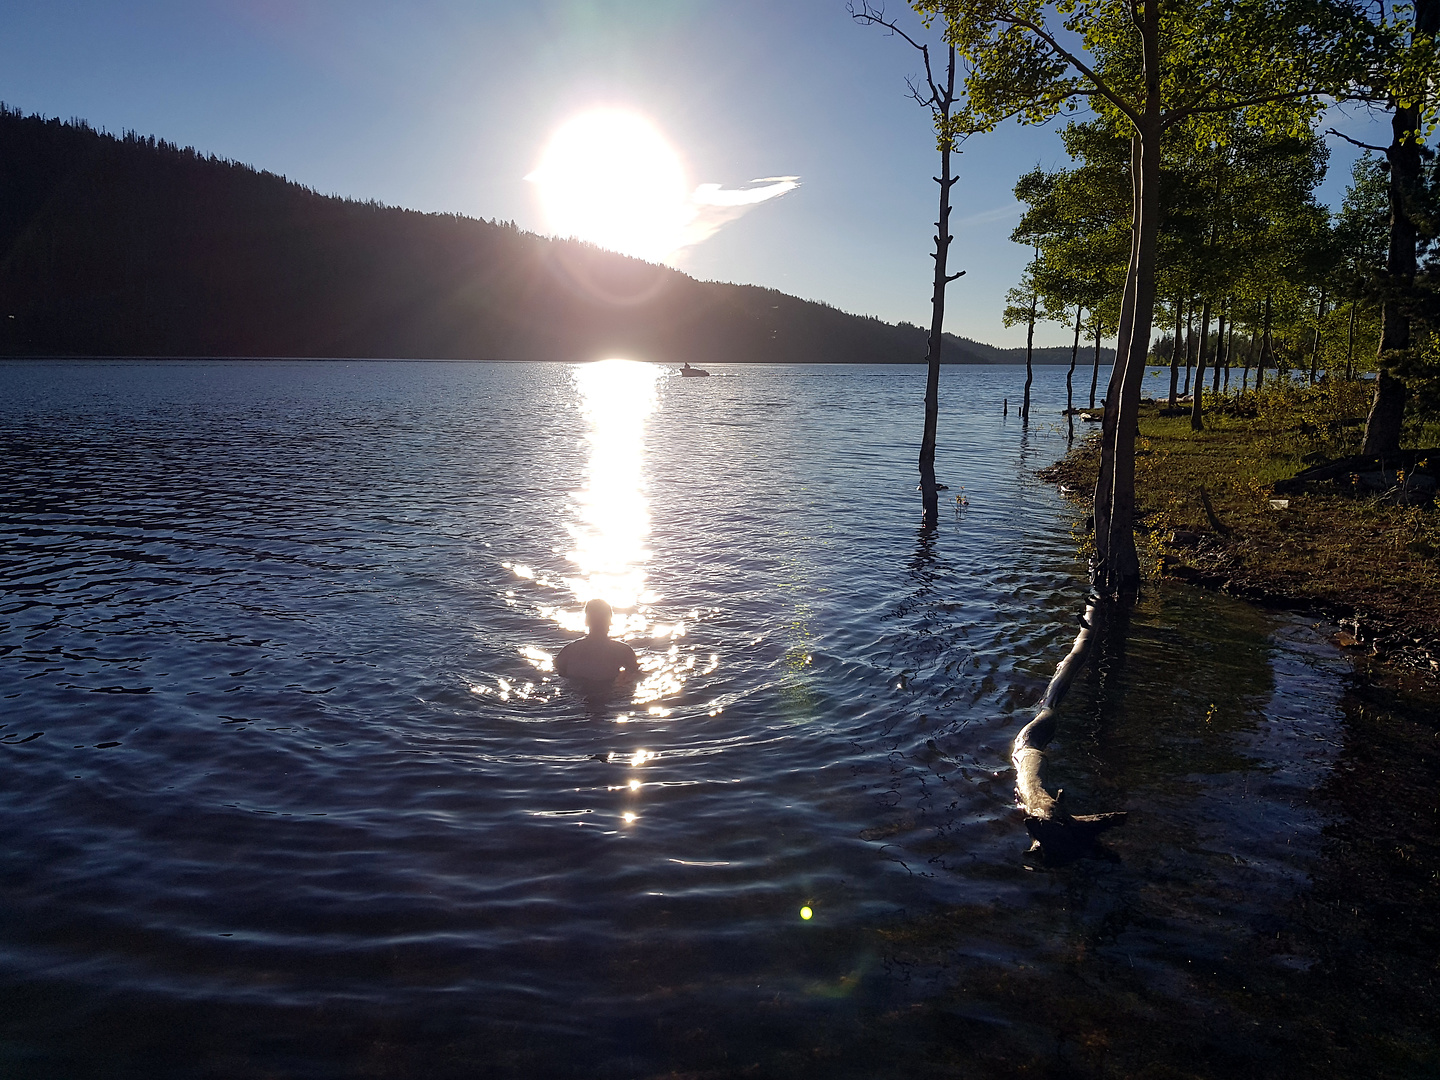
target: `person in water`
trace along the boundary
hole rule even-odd
[[[631,680],[638,675],[638,661],[634,650],[623,642],[610,639],[608,635],[613,615],[612,607],[604,599],[593,599],[585,604],[585,618],[589,633],[586,637],[565,646],[556,657],[554,664],[555,671],[561,676],[591,682],[612,681],[623,676]]]

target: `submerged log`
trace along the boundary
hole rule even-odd
[[[1040,848],[1047,859],[1063,859],[1079,855],[1092,846],[1101,832],[1125,822],[1127,812],[1071,815],[1063,804],[1064,790],[1059,788],[1053,796],[1044,787],[1040,776],[1045,747],[1054,735],[1056,726],[1056,709],[1088,659],[1100,615],[1100,600],[1092,596],[1081,619],[1081,628],[1068,655],[1062,660],[1049,684],[1035,716],[1016,736],[1012,750],[1012,763],[1015,769],[1017,797],[1026,815],[1025,825],[1034,842],[1032,849]]]

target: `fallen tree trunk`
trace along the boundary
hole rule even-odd
[[[1063,806],[1064,790],[1059,788],[1053,796],[1044,788],[1040,774],[1044,758],[1044,748],[1054,735],[1057,721],[1055,711],[1088,658],[1100,616],[1100,599],[1092,596],[1080,621],[1082,626],[1068,655],[1061,661],[1045,692],[1036,715],[1016,736],[1012,750],[1012,763],[1015,769],[1017,797],[1026,815],[1025,825],[1033,840],[1032,850],[1040,849],[1048,860],[1073,857],[1091,846],[1100,833],[1124,822],[1129,814],[1122,812],[1072,816]]]
[[[1408,472],[1415,471],[1423,464],[1426,472],[1433,467],[1432,463],[1440,463],[1440,447],[1402,450],[1385,454],[1364,454],[1352,455],[1333,462],[1317,464],[1301,471],[1293,477],[1279,480],[1273,484],[1273,492],[1278,495],[1300,494],[1306,490],[1306,485],[1335,479],[1350,473],[1367,472],[1388,467],[1404,469]]]

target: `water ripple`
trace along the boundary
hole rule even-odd
[[[1059,428],[1000,419],[1012,370],[947,372],[939,474],[971,504],[930,539],[917,534],[913,460],[921,378],[886,369],[736,368],[703,381],[542,364],[74,362],[0,367],[0,696],[1,821],[14,842],[0,851],[0,982],[49,988],[58,1025],[102,1014],[110,1043],[143,1060],[142,1030],[177,1015],[217,1018],[237,1006],[263,1007],[292,1056],[314,1008],[360,1017],[382,1009],[397,1041],[418,1046],[437,1017],[460,1018],[516,1050],[515,1075],[596,1068],[635,1041],[624,1026],[638,1008],[694,1020],[718,1008],[845,1001],[881,969],[864,929],[937,903],[1028,906],[1049,887],[1026,874],[1007,766],[1008,741],[1064,645],[1081,593],[1066,510],[1030,471],[1064,449]],[[1318,821],[1288,807],[1329,758],[1297,758],[1259,718],[1332,678],[1256,616],[1238,641],[1235,617],[1165,595],[1138,614],[1130,661],[1164,666],[1199,639],[1227,664],[1202,687],[1165,675],[1197,702],[1225,684],[1229,726],[1151,743],[1128,727],[1101,666],[1075,709],[1095,715],[1105,752],[1078,738],[1060,767],[1080,793],[1144,797],[1188,828],[1195,851],[1238,851],[1274,891],[1304,878],[1295,848],[1279,856],[1276,835],[1317,837]],[[549,661],[576,630],[585,592],[612,587],[646,673],[636,692],[586,698],[557,680]],[[1196,774],[1264,803],[1255,827],[1197,806]],[[1009,944],[975,938],[973,954],[1044,953],[1018,925]],[[1058,414],[1064,380],[1042,371],[1037,412]],[[308,1071],[342,1076],[346,1069],[317,1046]],[[134,995],[138,1027],[112,1005]]]

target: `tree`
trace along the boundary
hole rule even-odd
[[[1193,430],[1203,430],[1203,369],[1213,355],[1210,373],[1212,396],[1220,392],[1222,378],[1227,386],[1231,361],[1230,339],[1244,315],[1255,308],[1253,293],[1273,288],[1276,280],[1311,280],[1319,276],[1328,212],[1314,201],[1314,190],[1323,179],[1328,151],[1314,133],[1268,133],[1231,116],[1211,118],[1212,137],[1202,141],[1182,129],[1172,132],[1165,142],[1161,179],[1166,213],[1160,236],[1161,280],[1178,302],[1192,300],[1200,306],[1200,327],[1194,355],[1199,368],[1191,409]],[[1217,337],[1211,353],[1210,318],[1218,315]],[[1174,356],[1171,369],[1178,375],[1179,355]]]
[[[1380,29],[1398,33],[1401,47],[1393,48],[1373,70],[1371,87],[1391,105],[1392,142],[1384,150],[1389,166],[1390,223],[1376,386],[1366,425],[1362,453],[1383,454],[1399,450],[1407,396],[1405,378],[1414,361],[1410,307],[1414,300],[1420,222],[1425,216],[1422,140],[1427,118],[1433,112],[1436,36],[1440,28],[1440,0],[1412,0],[1411,4],[1381,8]]]
[[[1034,250],[1034,257],[1026,270],[1020,286],[1009,290],[1006,297],[1007,304],[1002,316],[1004,325],[1008,327],[1023,323],[1027,324],[1026,365],[1026,375],[1021,412],[1022,421],[1028,422],[1030,417],[1031,395],[1033,376],[1033,341],[1035,324],[1039,315],[1040,293],[1036,278],[1038,269],[1040,252],[1037,244]]]
[[[1384,272],[1388,248],[1389,214],[1388,164],[1383,164],[1368,152],[1352,166],[1352,177],[1335,224],[1335,243],[1338,257],[1333,279],[1336,293],[1350,301],[1346,332],[1346,379],[1354,378],[1357,317],[1360,302],[1374,299],[1379,276]]]
[[[1317,0],[1237,0],[1222,5],[1191,0],[1095,0],[1063,0],[1052,7],[1039,0],[911,0],[926,18],[943,20],[947,38],[970,68],[964,84],[966,103],[959,120],[966,131],[988,131],[1009,118],[1039,124],[1087,100],[1103,114],[1123,119],[1131,131],[1132,235],[1117,347],[1102,432],[1100,477],[1095,498],[1094,586],[1106,595],[1130,593],[1138,586],[1140,573],[1134,538],[1134,448],[1140,392],[1149,350],[1155,299],[1157,238],[1159,233],[1161,143],[1166,131],[1184,123],[1201,139],[1215,133],[1209,119],[1236,114],[1258,127],[1294,127],[1296,116],[1319,111],[1322,95],[1350,82],[1351,66],[1370,42],[1352,11]]]
[[[1101,331],[1115,323],[1126,267],[1128,248],[1129,185],[1125,178],[1125,139],[1117,139],[1102,125],[1070,124],[1062,134],[1068,154],[1079,163],[1077,167],[1048,173],[1038,167],[1021,176],[1014,187],[1016,199],[1028,206],[1010,237],[1014,242],[1034,245],[1038,250],[1029,275],[1049,320],[1068,321],[1068,307],[1075,307],[1078,326],[1085,310],[1096,342],[1088,406],[1094,409],[1100,359]],[[1067,376],[1067,409],[1074,407],[1071,380]],[[1072,368],[1078,353],[1078,339],[1072,351]]]
[[[917,50],[924,61],[924,83],[908,82],[911,98],[932,112],[941,162],[941,175],[934,178],[939,186],[939,211],[936,225],[931,327],[928,338],[927,371],[922,442],[918,461],[922,499],[922,528],[931,529],[939,526],[938,491],[934,468],[938,414],[938,393],[943,335],[946,286],[965,272],[947,273],[949,246],[954,237],[950,234],[951,190],[958,178],[952,176],[952,158],[966,134],[955,122],[957,52],[954,44],[949,44],[942,83],[934,73],[928,44],[915,39],[867,1],[863,0],[859,11],[852,4],[846,8],[857,23],[882,26]]]

